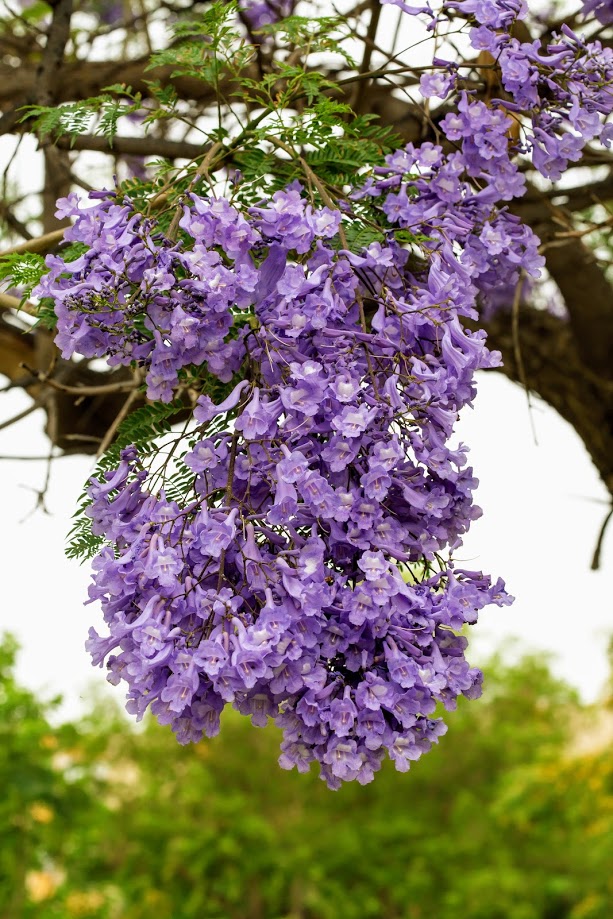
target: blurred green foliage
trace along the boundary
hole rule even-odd
[[[606,703],[588,708],[534,656],[511,666],[496,658],[488,668],[485,698],[459,706],[441,743],[404,776],[387,767],[370,786],[350,785],[332,793],[315,777],[282,772],[276,764],[277,731],[255,729],[239,716],[227,716],[219,739],[182,749],[167,730],[150,723],[137,732],[106,702],[94,705],[81,723],[53,726],[53,703],[42,703],[14,681],[14,643],[8,638],[0,648],[0,915],[4,919],[396,919],[609,919],[613,913],[613,759],[602,738],[612,714]]]

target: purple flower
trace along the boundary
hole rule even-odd
[[[420,91],[425,98],[436,97],[445,98],[452,89],[455,83],[455,75],[435,71],[431,73],[426,73],[421,76],[419,84]]]
[[[194,652],[194,662],[210,677],[214,677],[218,675],[224,667],[228,659],[228,654],[221,643],[217,641],[206,640],[200,642]]]
[[[583,10],[586,15],[594,13],[597,19],[604,24],[608,24],[613,22],[613,0],[582,0],[583,4]]]
[[[372,419],[377,415],[377,408],[368,409],[365,405],[361,405],[358,409],[351,406],[344,407],[339,414],[332,418],[332,427],[345,437],[352,438],[360,436],[367,428]]]
[[[358,563],[359,567],[363,570],[368,581],[376,580],[388,572],[389,565],[382,552],[372,552],[368,551],[363,553]]]
[[[295,4],[295,0],[240,0],[239,7],[242,10],[251,30],[256,32],[264,26],[275,22],[290,15]]]
[[[176,584],[177,577],[183,568],[183,564],[175,548],[163,544],[162,536],[152,537],[149,547],[144,572],[148,578],[155,579],[163,586],[172,587]]]
[[[323,762],[329,764],[333,775],[344,780],[349,780],[355,778],[361,766],[362,762],[361,758],[357,751],[357,744],[355,740],[348,741],[343,738],[334,739],[328,743],[326,752],[323,757]]]
[[[343,698],[336,699],[331,703],[327,719],[333,732],[339,737],[346,737],[351,733],[358,713],[356,706],[351,698],[349,688],[346,688]]]
[[[369,672],[365,674],[365,680],[359,684],[356,691],[356,701],[361,708],[365,708],[374,711],[378,711],[382,706],[389,707],[393,702],[393,692],[389,683]]]
[[[280,399],[267,402],[260,402],[260,389],[255,387],[250,402],[235,423],[236,429],[242,431],[246,439],[255,439],[265,434],[276,421],[279,415]]]

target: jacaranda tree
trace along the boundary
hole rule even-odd
[[[216,734],[227,703],[261,726],[271,717],[283,730],[280,765],[305,771],[314,760],[331,789],[347,780],[370,781],[387,754],[403,772],[446,731],[438,711],[480,694],[481,674],[466,661],[464,629],[485,605],[510,603],[503,582],[456,566],[452,557],[478,511],[466,447],[452,440],[459,411],[475,397],[475,371],[498,367],[539,392],[575,423],[610,490],[613,434],[611,343],[613,319],[606,261],[613,105],[613,52],[606,24],[613,19],[613,3],[593,1],[552,23],[521,0],[452,0],[422,5],[369,0],[341,13],[325,3],[243,2],[119,6],[61,0],[12,12],[4,23],[5,68],[30,61],[0,123],[7,132],[38,135],[46,164],[45,192],[57,202],[53,224],[4,255],[2,272],[19,292],[2,297],[6,313],[20,304],[52,333],[60,357],[44,367],[21,360],[22,382],[51,413],[50,435],[64,449],[95,442],[101,463],[87,486],[71,539],[72,555],[94,555],[91,600],[101,602],[107,629],[87,641],[95,665],[106,663],[112,683],[126,682],[129,711],[140,718],[148,708],[185,743]],[[69,430],[59,420],[59,394],[85,415],[84,398],[113,397],[113,413],[102,429]],[[75,150],[104,150],[117,161],[103,188],[84,181]],[[6,209],[7,226],[30,237],[17,205]],[[36,347],[38,331],[28,328],[16,348]],[[105,359],[107,372],[88,365]],[[572,168],[586,167],[573,184]]]

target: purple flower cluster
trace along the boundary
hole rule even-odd
[[[180,506],[155,489],[134,448],[123,452],[121,465],[90,484],[92,529],[111,544],[97,556],[91,600],[101,600],[109,636],[91,631],[88,645],[96,664],[107,658],[111,681],[128,681],[128,708],[140,718],[147,706],[185,742],[216,733],[222,708],[229,702],[259,725],[271,717],[285,730],[280,765],[304,770],[315,760],[331,788],[350,778],[369,782],[386,752],[403,771],[445,731],[441,720],[432,717],[438,702],[453,709],[457,695],[479,696],[481,675],[464,658],[466,640],[456,634],[486,603],[509,603],[502,583],[454,567],[439,554],[456,546],[479,511],[471,500],[476,481],[466,463],[466,447],[449,445],[458,411],[475,396],[474,371],[497,364],[499,355],[487,351],[483,333],[467,331],[462,318],[475,315],[478,240],[466,206],[462,227],[469,246],[442,244],[416,260],[392,236],[356,254],[338,246],[341,211],[312,207],[296,184],[244,213],[227,200],[192,196],[181,217],[182,241],[175,243],[111,192],[88,210],[63,202],[76,219],[69,236],[88,244],[87,254],[71,264],[53,256],[40,292],[56,297],[59,341],[65,354],[110,355],[118,362],[138,361],[146,370],[150,395],[170,399],[180,371],[191,361],[205,361],[210,372],[227,381],[237,372],[241,379],[220,406],[203,394],[194,411],[199,430],[184,461],[194,476],[192,497]],[[444,187],[435,162],[422,190],[425,211],[414,220],[423,231],[433,206],[425,187]]]
[[[468,18],[472,17],[481,24],[489,28],[497,30],[499,29],[508,30],[516,19],[522,19],[527,14],[527,5],[526,0],[445,0],[443,7],[444,12],[451,11]]]
[[[496,171],[502,200],[508,200],[521,192],[515,168],[510,164],[511,154],[529,154],[535,168],[546,178],[557,181],[569,164],[579,160],[587,143],[597,139],[608,148],[613,141],[613,124],[605,122],[613,111],[613,50],[596,40],[585,41],[564,24],[555,40],[544,48],[539,40],[524,43],[511,35],[513,21],[526,16],[527,8],[525,0],[449,0],[442,5],[438,21],[443,21],[448,12],[471,19],[470,41],[474,50],[488,52],[496,63],[506,96],[490,101],[487,107],[496,110],[502,128],[497,139],[490,123],[491,149],[487,151],[481,144],[480,157],[491,160],[492,171]],[[464,139],[463,148],[469,168],[474,168],[474,145],[470,143],[472,127],[480,130],[482,119],[487,119],[482,102],[480,114],[461,87],[453,67],[441,63],[439,69],[422,77],[421,84],[424,95],[445,97],[457,86],[459,95],[458,111],[446,118],[447,137],[451,140]],[[514,119],[520,140],[516,143],[505,142],[504,135],[511,123],[504,112]],[[612,4],[585,3],[586,11],[596,11],[603,22]],[[412,14],[424,11],[417,8],[410,9],[399,0],[385,0]],[[469,115],[471,111],[478,116],[477,125],[471,125]]]
[[[295,0],[239,0],[239,7],[248,23],[251,30],[256,31],[267,25],[274,23],[291,15],[295,5]]]
[[[508,158],[506,136],[509,119],[501,113],[463,94],[456,112],[447,115],[442,124],[449,139],[459,142],[460,150],[446,155],[441,146],[427,143],[418,148],[411,145],[387,157],[386,166],[376,167],[373,175],[353,196],[358,199],[370,197],[379,201],[390,223],[428,238],[422,244],[434,267],[438,265],[453,266],[454,286],[449,286],[448,278],[437,278],[437,283],[444,284],[451,299],[457,303],[461,288],[478,293],[481,314],[487,314],[498,307],[500,289],[511,290],[511,297],[520,277],[539,278],[545,260],[538,251],[539,239],[517,217],[496,205],[524,192],[524,179],[516,165]]]
[[[74,224],[66,231],[65,239],[86,244],[89,248],[81,257],[68,263],[61,257],[47,257],[48,272],[36,293],[54,298],[58,324],[56,343],[66,359],[77,352],[88,357],[106,357],[110,365],[128,365],[134,361],[146,369],[147,395],[152,400],[171,401],[182,368],[205,365],[209,372],[227,383],[239,368],[245,352],[241,342],[228,336],[233,323],[232,309],[244,309],[252,304],[259,277],[249,253],[261,237],[224,198],[208,204],[197,199],[180,223],[187,221],[196,243],[188,251],[160,235],[154,222],[135,212],[129,200],[119,200],[112,191],[92,194],[96,205],[83,208],[75,194],[59,201],[57,215],[74,218]],[[232,261],[229,268],[218,249],[221,244]]]

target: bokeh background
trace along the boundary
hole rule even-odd
[[[350,784],[333,794],[314,776],[283,772],[275,765],[276,729],[255,729],[232,711],[224,717],[221,735],[212,742],[181,748],[169,732],[149,722],[136,732],[107,700],[92,700],[80,720],[55,724],[53,702],[44,704],[15,681],[12,666],[14,645],[6,639],[0,651],[0,915],[14,919],[95,919],[384,919],[610,919],[612,897],[610,868],[613,861],[613,760],[599,741],[613,719],[610,695],[597,705],[583,705],[572,688],[553,676],[540,654],[507,665],[498,655],[487,667],[487,692],[482,702],[461,704],[442,743],[403,776],[386,767],[369,787]]]

